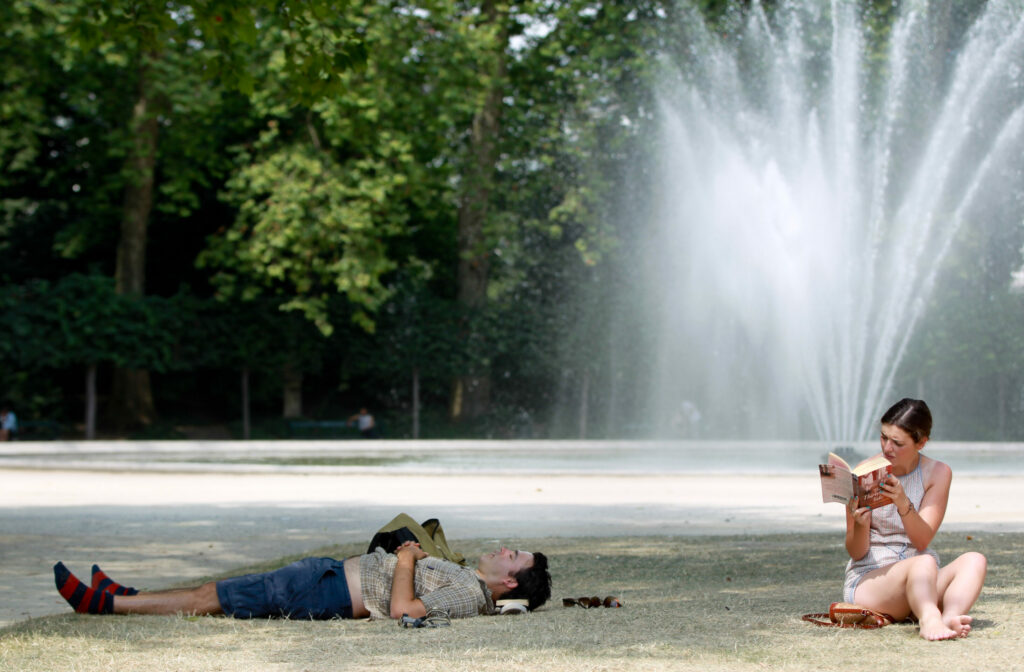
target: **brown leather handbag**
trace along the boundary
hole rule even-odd
[[[821,626],[830,627],[868,629],[880,628],[895,622],[892,616],[852,603],[833,602],[827,613],[814,613],[802,615],[802,620]]]

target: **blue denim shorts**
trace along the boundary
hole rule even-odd
[[[327,558],[305,558],[280,569],[265,573],[248,575],[226,579],[216,583],[217,596],[224,613],[237,618],[256,618],[279,617],[320,620],[352,617],[351,600],[344,574],[343,561]]]

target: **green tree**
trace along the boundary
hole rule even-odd
[[[489,207],[491,214],[486,240],[489,256],[488,303],[504,315],[503,323],[520,326],[540,342],[530,346],[531,361],[547,369],[545,384],[528,386],[536,399],[538,390],[553,390],[543,407],[576,406],[576,429],[587,427],[591,398],[621,383],[610,371],[617,351],[610,338],[594,338],[616,332],[615,313],[607,308],[613,296],[637,274],[621,243],[640,236],[649,188],[639,168],[655,142],[653,83],[658,71],[658,54],[666,50],[663,25],[671,22],[673,2],[611,3],[562,2],[538,5],[530,15],[517,14],[510,41],[507,77],[503,97],[502,125]],[[529,328],[511,315],[524,307],[547,320]],[[615,411],[613,392],[603,401],[605,419]],[[514,349],[524,342],[517,333],[503,336]],[[635,322],[625,329],[635,333]],[[624,361],[614,366],[629,369]]]
[[[84,369],[85,438],[95,438],[97,414],[97,374],[101,364],[161,371],[171,367],[176,333],[169,321],[170,311],[165,300],[155,297],[134,299],[116,292],[112,279],[106,276],[71,274],[52,284],[42,280],[19,286],[9,286],[5,305],[5,333],[0,340],[7,345],[0,357],[14,363],[17,368],[38,374],[42,371],[74,367]]]
[[[422,233],[449,226],[452,188],[449,145],[459,92],[450,81],[452,65],[468,60],[459,50],[468,29],[453,18],[450,2],[428,2],[421,7],[402,3],[372,3],[337,12],[332,21],[352,27],[368,47],[365,67],[342,72],[340,90],[312,104],[297,104],[288,91],[283,55],[293,46],[288,34],[270,36],[261,44],[259,61],[268,63],[268,81],[255,99],[255,112],[265,120],[259,141],[237,148],[237,169],[224,195],[240,212],[232,227],[212,238],[199,264],[216,270],[215,282],[223,295],[253,296],[261,292],[279,296],[283,308],[304,312],[327,335],[333,330],[327,307],[332,296],[344,296],[353,307],[352,318],[365,329],[373,331],[373,315],[390,296],[384,276],[424,254],[419,241],[433,234]]]
[[[250,439],[252,424],[251,397],[253,376],[266,376],[289,385],[286,370],[300,376],[306,371],[319,369],[322,349],[327,346],[325,340],[301,315],[283,313],[274,301],[263,298],[245,301],[235,300],[200,299],[187,295],[173,296],[176,317],[174,331],[180,335],[177,345],[177,366],[195,371],[225,369],[237,372],[239,379],[240,412],[243,438]],[[291,402],[299,407],[296,416],[301,414],[301,398]]]
[[[1024,386],[1024,296],[1013,285],[1013,272],[1019,268],[1018,250],[1024,241],[1024,231],[1001,220],[993,199],[985,204],[989,208],[961,231],[954,249],[943,263],[942,272],[895,382],[896,395],[926,398],[937,418],[943,418],[941,433],[942,439],[961,440],[978,439],[996,441],[1014,440],[1024,431],[1024,409],[1021,404],[1021,391]],[[1012,199],[1012,192],[1008,189],[1003,193]]]
[[[391,287],[392,296],[377,314],[375,334],[355,333],[351,339],[351,364],[347,367],[352,376],[375,389],[394,391],[391,400],[409,409],[409,438],[421,439],[422,413],[425,400],[444,407],[451,379],[461,369],[458,344],[459,310],[453,301],[441,298],[431,291],[423,278],[402,272]],[[400,392],[404,381],[407,393]],[[389,398],[381,395],[382,401]]]
[[[361,44],[348,33],[330,31],[320,18],[331,14],[336,4],[315,0],[299,4],[262,0],[233,3],[209,0],[185,4],[140,0],[67,0],[60,2],[16,0],[3,18],[10,20],[5,33],[18,23],[37,27],[31,35],[26,30],[17,36],[27,42],[55,37],[38,48],[51,54],[50,60],[38,64],[41,71],[56,66],[70,73],[102,74],[114,87],[94,86],[85,98],[117,109],[105,120],[109,125],[104,138],[79,135],[85,142],[98,140],[120,164],[100,190],[108,201],[113,189],[121,192],[115,273],[117,291],[128,296],[141,296],[145,290],[145,266],[148,230],[154,206],[186,212],[196,205],[191,183],[216,174],[219,160],[203,143],[205,135],[189,122],[210,119],[209,111],[217,106],[224,91],[254,92],[260,73],[248,59],[250,48],[266,33],[290,33],[293,46],[282,55],[291,93],[299,99],[312,100],[336,90],[341,85],[336,73],[361,59]],[[117,375],[114,414],[127,420],[146,423],[154,417],[147,371],[126,369]],[[75,225],[64,234],[65,250],[74,254],[77,240],[100,240],[84,225]],[[8,142],[0,154],[22,164],[32,153],[31,142]],[[181,171],[161,161],[177,151],[184,160]],[[30,96],[18,109],[27,116],[32,109]],[[84,86],[68,78],[75,91],[83,91]],[[99,217],[99,226],[107,226],[108,217]],[[162,152],[164,143],[173,150]]]
[[[468,311],[479,311],[487,305],[492,246],[487,234],[501,131],[502,100],[507,87],[507,65],[513,6],[502,4],[494,0],[484,0],[480,8],[477,31],[482,37],[478,50],[479,58],[480,83],[474,96],[474,103],[458,204],[458,302]],[[486,361],[473,360],[467,372],[455,378],[450,415],[456,420],[478,417],[488,412],[491,392],[491,380]],[[470,329],[470,338],[475,339],[480,337]]]

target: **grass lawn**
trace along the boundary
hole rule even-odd
[[[31,620],[0,630],[0,670],[24,671],[193,670],[201,672],[271,670],[293,671],[352,670],[478,671],[487,669],[565,671],[618,670],[1024,670],[1024,637],[1021,633],[1024,592],[1024,534],[938,535],[933,546],[946,561],[969,549],[986,553],[990,562],[989,577],[975,613],[974,632],[966,639],[931,644],[918,638],[915,625],[895,625],[873,632],[820,628],[799,620],[802,613],[824,610],[840,596],[844,558],[841,533],[724,537],[662,537],[518,540],[517,547],[544,551],[550,557],[555,585],[551,603],[526,616],[485,617],[456,621],[449,628],[406,630],[389,621],[240,621],[222,617],[88,616],[69,614]],[[561,597],[618,595],[626,605],[620,609],[562,608]],[[456,542],[452,546],[469,556],[491,550],[481,542]],[[363,551],[358,545],[323,548],[321,554],[341,557]],[[295,558],[282,558],[262,566],[241,568],[235,574],[272,568]]]

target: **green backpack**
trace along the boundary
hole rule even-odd
[[[466,564],[464,556],[451,550],[448,545],[442,528],[438,519],[434,518],[418,523],[407,514],[401,513],[379,530],[371,540],[367,552],[372,553],[378,547],[382,547],[386,552],[390,553],[407,541],[415,541],[420,544],[420,548],[430,556],[441,558],[462,565]]]

